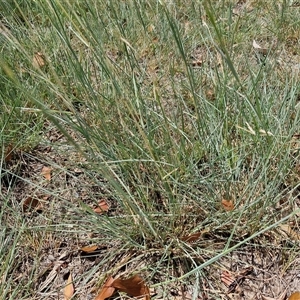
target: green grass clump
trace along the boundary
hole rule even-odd
[[[42,254],[46,246],[23,237],[51,233],[56,241],[67,240],[68,247],[73,249],[83,242],[82,237],[89,233],[85,242],[105,245],[110,251],[103,253],[97,269],[88,272],[78,279],[82,288],[97,270],[109,273],[117,272],[116,261],[129,254],[128,270],[145,272],[154,286],[178,280],[183,284],[206,277],[205,269],[238,248],[263,238],[276,227],[300,213],[294,210],[298,193],[299,174],[297,170],[299,126],[298,54],[291,43],[299,30],[296,15],[287,4],[275,4],[271,1],[253,1],[247,5],[230,1],[199,2],[129,1],[117,3],[104,1],[24,1],[7,1],[1,8],[1,40],[0,73],[2,174],[11,174],[2,187],[6,207],[0,216],[7,224],[1,226],[3,239],[17,240],[8,253],[18,256],[25,249]],[[17,197],[23,182],[30,192],[40,195],[49,194],[52,200],[47,211],[38,216],[32,215],[23,222],[22,202],[27,196]],[[37,292],[41,279],[36,273],[42,258],[34,263],[32,282],[23,292],[18,284],[8,281],[12,288],[5,294],[13,300],[16,294],[24,300]],[[52,184],[42,182],[25,165],[50,165],[53,169]],[[90,207],[103,197],[111,205],[108,214],[96,215]],[[198,246],[185,242],[187,236],[202,232]],[[26,234],[7,233],[16,219]],[[221,203],[225,199],[234,203],[234,209],[226,211]],[[8,254],[1,266],[1,275],[10,265]],[[253,40],[267,51],[252,48]],[[17,172],[13,165],[16,161],[23,165]],[[16,269],[12,266],[6,276],[13,275]],[[7,159],[7,148],[15,155]],[[0,255],[6,252],[4,243]],[[41,146],[52,147],[46,151]]]

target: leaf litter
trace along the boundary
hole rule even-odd
[[[202,232],[196,232],[196,233],[182,237],[182,239],[181,240],[188,243],[192,243],[196,241],[202,236]]]
[[[145,284],[142,278],[138,275],[135,275],[130,278],[126,279],[124,279],[118,278],[113,281],[112,286],[117,290],[121,292],[127,293],[129,295],[135,297],[139,297],[143,296],[145,300],[150,300],[150,296],[149,289]]]
[[[71,272],[70,272],[67,282],[67,283],[64,289],[64,299],[66,300],[70,300],[74,294],[75,290],[74,283],[73,285],[73,280]]]
[[[112,285],[113,281],[114,281],[113,277],[110,276],[106,281],[102,288],[100,292],[95,299],[96,300],[103,300],[110,297],[114,294],[115,290],[115,289]]]
[[[298,291],[296,292],[293,293],[293,295],[292,293],[288,299],[289,300],[300,300],[300,292]]]
[[[85,246],[81,248],[80,249],[80,250],[86,253],[91,253],[97,250],[98,248],[98,246],[96,245],[87,245],[89,246]]]
[[[51,175],[52,169],[53,168],[44,166],[41,171],[42,176],[48,181],[52,180],[51,179]]]
[[[94,299],[97,300],[103,300],[112,296],[115,292],[116,291],[123,292],[130,296],[135,297],[143,297],[144,300],[150,300],[150,293],[149,289],[145,284],[142,278],[138,275],[135,275],[127,279],[120,279],[122,278],[113,279],[113,277],[109,277],[103,286],[100,292],[96,298]]]
[[[108,211],[109,209],[109,207],[106,201],[107,200],[102,199],[98,202],[98,206],[94,208],[94,212],[98,214],[101,214]]]
[[[5,150],[4,162],[5,161],[7,163],[11,161],[13,156],[13,145],[11,144],[9,144]]]
[[[221,203],[223,207],[226,211],[230,211],[234,210],[234,204],[232,200],[230,200],[222,199]]]
[[[23,202],[23,211],[25,212],[29,210],[36,209],[38,209],[40,206],[40,201],[36,198],[29,196],[31,197],[26,198]]]

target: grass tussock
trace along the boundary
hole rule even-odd
[[[240,252],[270,253],[273,247],[294,259],[281,259],[277,269],[291,270],[299,259],[294,244],[297,239],[299,208],[299,57],[298,49],[299,13],[291,2],[276,3],[272,1],[186,1],[111,1],[41,1],[2,1],[0,12],[0,85],[1,113],[1,203],[0,290],[5,299],[35,299],[60,297],[69,271],[74,274],[78,300],[92,294],[108,276],[141,273],[160,298],[168,298],[181,285],[181,295],[191,291],[194,297],[221,297],[220,279],[209,270],[221,271],[231,259],[237,263],[245,259]],[[99,245],[95,254],[84,256],[78,249],[90,244]],[[49,281],[49,275],[56,261],[65,261],[57,276]],[[94,210],[100,200],[108,205],[109,211],[98,214]],[[43,176],[42,171],[45,166],[51,170],[50,178]],[[267,282],[264,290],[273,288]]]

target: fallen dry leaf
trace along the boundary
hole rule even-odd
[[[40,52],[36,52],[33,57],[32,63],[33,67],[37,69],[41,68],[45,66],[45,56]]]
[[[37,208],[40,206],[40,203],[38,199],[31,197],[29,197],[25,199],[22,205],[23,206],[23,210],[25,213],[25,211]]]
[[[196,241],[201,237],[202,233],[203,232],[196,232],[196,233],[182,237],[181,240],[185,242],[192,243]]]
[[[51,179],[51,174],[52,168],[44,166],[42,169],[41,174],[43,175],[46,180],[50,181]]]
[[[106,201],[102,199],[102,200],[99,201],[98,206],[99,207],[94,208],[94,212],[100,214],[101,214],[108,211],[109,209],[109,207]]]
[[[124,279],[118,278],[113,281],[112,286],[118,290],[126,293],[130,296],[137,297],[144,296],[144,300],[150,300],[150,294],[149,289],[145,284],[143,280],[140,276],[136,275],[134,275],[134,276],[128,279]]]
[[[298,291],[296,292],[295,292],[292,294],[291,295],[288,299],[289,300],[300,300],[300,292]]]
[[[234,205],[232,200],[228,200],[222,199],[221,203],[223,207],[226,211],[232,211],[234,209]]]
[[[300,240],[300,236],[297,232],[292,229],[290,225],[286,224],[283,224],[279,225],[280,229],[286,233],[289,237],[290,238],[293,240],[299,241]]]
[[[98,249],[98,246],[96,245],[90,245],[80,248],[80,250],[86,253],[90,253],[93,252]]]
[[[114,278],[110,276],[105,283],[102,288],[100,292],[95,299],[96,300],[103,300],[110,297],[114,294],[116,288],[112,287],[112,283],[114,282]]]
[[[64,299],[67,300],[71,299],[74,294],[75,289],[74,286],[72,277],[71,272],[68,278],[67,283],[67,284],[64,289]]]
[[[226,286],[227,287],[231,285],[234,281],[235,280],[230,272],[229,272],[225,270],[225,272],[224,270],[221,274],[221,280]]]
[[[12,158],[13,152],[13,148],[12,144],[9,144],[6,149],[5,154],[4,160],[5,162],[9,162]]]

